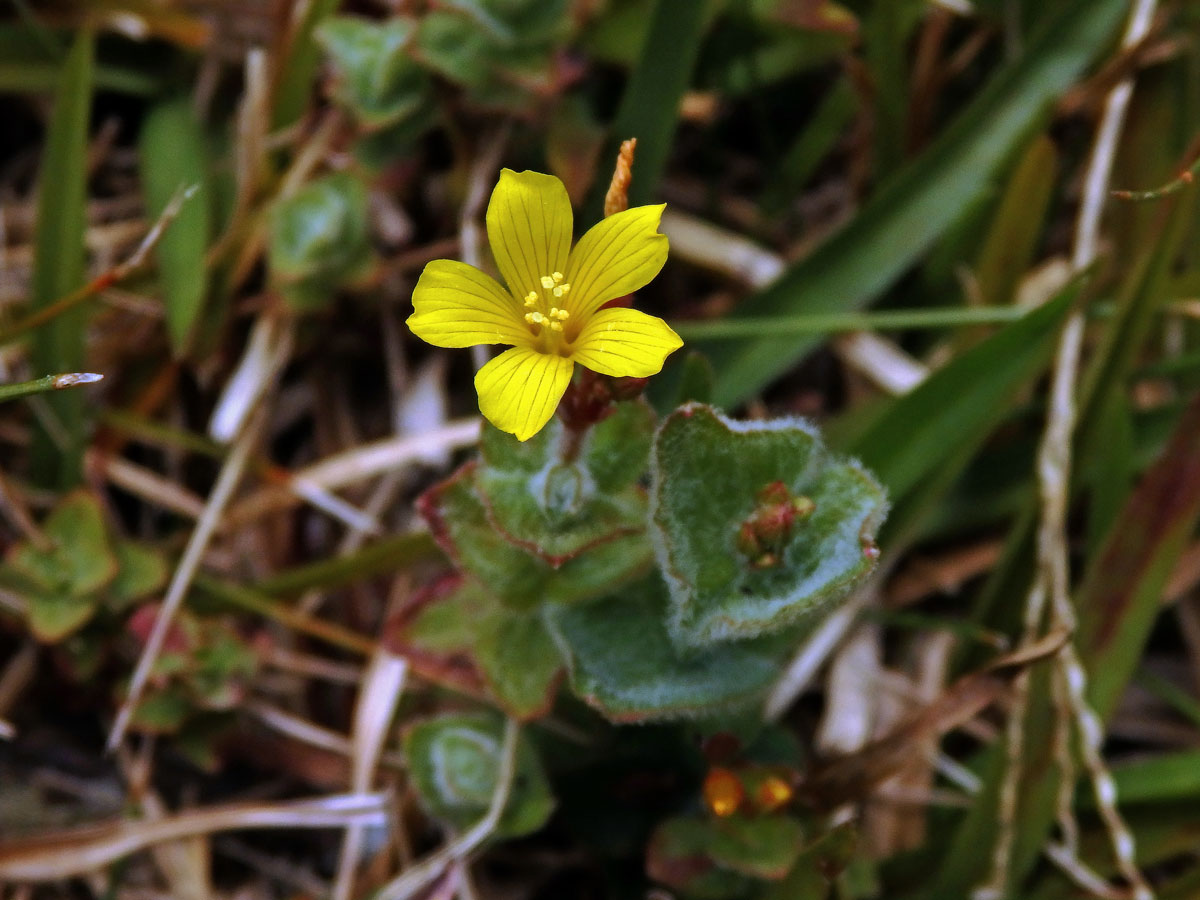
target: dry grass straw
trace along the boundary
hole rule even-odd
[[[8,881],[45,881],[78,876],[106,866],[127,855],[167,842],[232,830],[249,829],[339,828],[355,824],[383,824],[386,820],[386,796],[379,794],[348,793],[282,803],[256,803],[221,805],[163,817],[155,821],[123,821],[47,833],[32,839],[0,843],[0,879]]]
[[[1075,311],[1069,318],[1060,337],[1050,394],[1049,413],[1038,455],[1037,472],[1042,504],[1037,540],[1037,572],[1025,606],[1022,642],[1027,645],[1036,639],[1048,614],[1051,629],[1074,630],[1075,618],[1071,602],[1066,520],[1071,468],[1071,444],[1076,415],[1075,392],[1085,324],[1082,311]],[[1135,900],[1149,900],[1153,893],[1136,865],[1133,836],[1117,810],[1115,785],[1101,755],[1103,736],[1101,722],[1086,701],[1086,674],[1072,642],[1066,643],[1055,659],[1054,692],[1057,713],[1054,756],[1061,772],[1056,812],[1062,838],[1051,858],[1083,889],[1095,892],[1104,882],[1078,858],[1078,829],[1072,808],[1076,776],[1069,729],[1072,723],[1078,731],[1085,768],[1093,784],[1099,808],[1120,872],[1132,889]],[[1077,272],[1084,270],[1097,258],[1100,222],[1117,145],[1133,90],[1132,78],[1124,78],[1108,93],[1085,176],[1083,198],[1076,225],[1072,263]],[[975,900],[992,900],[1008,894],[1010,864],[1017,823],[1017,801],[1022,769],[1022,750],[1029,695],[1029,676],[1020,676],[1006,731],[1007,772],[1001,786],[998,831],[989,878],[974,891]],[[1136,0],[1120,45],[1124,50],[1139,44],[1148,33],[1156,7],[1156,0]]]
[[[447,868],[468,857],[492,834],[499,823],[510,794],[516,767],[520,725],[516,720],[510,718],[506,720],[495,789],[488,809],[480,821],[436,852],[407,870],[382,887],[375,895],[374,900],[411,900],[443,874]]]
[[[226,506],[241,479],[252,448],[257,440],[258,424],[252,422],[235,442],[232,450],[224,462],[215,484],[170,583],[132,676],[126,697],[123,701],[109,735],[107,747],[110,752],[120,744],[144,690],[153,667],[163,646],[170,626],[190,586],[206,549],[217,529]]]
[[[407,677],[408,667],[406,660],[381,649],[369,661],[355,709],[351,743],[351,790],[358,792],[368,791],[375,775]],[[350,900],[354,893],[356,869],[365,844],[365,829],[359,826],[353,826],[345,830],[332,900]]]

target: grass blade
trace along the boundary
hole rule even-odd
[[[1106,44],[1125,13],[1126,4],[1117,0],[1077,0],[1059,5],[1056,14],[1018,62],[997,76],[929,150],[877,192],[855,220],[811,255],[787,271],[775,284],[742,305],[739,312],[747,316],[796,315],[850,310],[865,307],[913,265],[997,176],[1000,169],[1045,115],[1049,106],[1065,91]],[[719,405],[733,406],[752,395],[810,352],[819,343],[815,337],[798,339],[763,338],[734,345],[703,345],[696,348],[709,353],[721,377],[715,399]]]
[[[34,236],[35,254],[30,300],[35,311],[48,306],[83,283],[85,275],[86,159],[94,61],[93,35],[87,30],[78,33],[62,68],[39,175],[37,223]],[[68,487],[80,480],[85,432],[83,394],[66,390],[49,399],[49,408],[60,425],[63,444],[60,448],[43,427],[36,431],[32,453],[35,477],[42,485]],[[32,360],[35,371],[70,372],[84,369],[87,312],[78,307],[39,329],[33,337]]]
[[[180,98],[158,104],[149,113],[144,124],[140,141],[141,170],[148,214],[152,216],[160,215],[181,187],[197,186],[196,195],[181,207],[175,219],[164,232],[155,250],[163,287],[168,333],[176,355],[184,354],[207,293],[207,272],[205,257],[210,231],[209,207],[206,186],[205,134],[186,99]]]
[[[979,443],[1000,418],[1015,392],[1043,369],[1051,354],[1057,330],[1080,288],[1077,282],[1055,299],[990,337],[932,374],[914,390],[893,402],[866,430],[855,438],[849,449],[887,485],[894,504],[916,491],[928,477],[940,471],[963,447]]]
[[[981,251],[976,269],[980,298],[985,306],[995,306],[1013,303],[1022,275],[1031,268],[1052,196],[1058,168],[1057,150],[1053,141],[1043,135],[1034,140],[1016,168],[1001,200],[989,233]]]
[[[600,157],[605,161],[615,158],[617,145],[626,138],[636,137],[638,141],[635,174],[629,193],[630,206],[646,204],[651,200],[666,162],[677,121],[680,102],[689,82],[713,3],[709,0],[656,0],[640,58],[631,75],[611,129],[611,152]],[[594,221],[600,217],[608,180],[602,176],[595,184],[587,205],[588,214],[583,221]]]
[[[274,78],[272,124],[277,129],[291,125],[298,120],[307,108],[320,62],[321,52],[314,37],[317,26],[338,7],[338,0],[309,0],[309,2],[290,4],[297,19],[291,22],[284,46],[273,55],[275,66]]]

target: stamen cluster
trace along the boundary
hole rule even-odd
[[[563,322],[569,318],[569,312],[565,309],[550,305],[548,311],[536,310],[525,314],[524,318],[527,323],[537,326],[545,326],[556,332],[563,332]],[[570,284],[565,282],[562,272],[555,271],[550,275],[541,276],[540,283],[556,299],[560,299],[570,291]],[[532,309],[540,306],[544,308],[548,305],[536,290],[532,290],[524,297],[524,307]]]

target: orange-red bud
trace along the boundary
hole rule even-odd
[[[708,773],[703,783],[703,795],[706,806],[715,815],[722,818],[735,814],[745,799],[745,789],[739,778],[730,770],[719,767],[712,767]]]
[[[774,812],[786,805],[790,802],[794,794],[792,787],[782,778],[776,775],[769,775],[759,783],[754,793],[755,804],[761,812]]]

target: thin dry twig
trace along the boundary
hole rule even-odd
[[[880,569],[844,604],[823,621],[799,649],[769,693],[764,706],[764,720],[770,722],[777,721],[804,691],[816,673],[849,632],[861,611],[877,599],[883,579]]]
[[[132,254],[125,260],[111,267],[81,287],[65,295],[0,332],[0,343],[5,343],[38,328],[124,279],[143,265],[151,250],[156,246],[168,226],[178,215],[184,203],[196,194],[198,186],[193,185],[180,188],[173,196]]]
[[[374,900],[408,900],[417,895],[453,863],[468,856],[493,833],[507,804],[515,773],[520,724],[510,717],[506,722],[502,745],[500,764],[495,789],[488,809],[481,820],[457,838],[421,862],[404,872],[380,889]]]
[[[351,790],[361,793],[369,790],[407,677],[408,667],[406,660],[380,649],[372,658],[367,668],[356,706],[352,736],[352,754]],[[361,826],[352,825],[345,830],[333,894],[334,900],[350,900],[353,892],[356,867],[364,846],[365,832]]]
[[[341,827],[351,823],[382,824],[386,821],[386,795],[349,793],[306,800],[273,804],[233,804],[194,810],[154,821],[121,821],[45,834],[33,839],[0,843],[0,879],[7,881],[45,881],[72,877],[98,869],[132,853],[166,842],[228,830],[268,828],[318,828]]]
[[[121,742],[166,638],[169,627],[184,598],[210,540],[217,530],[226,506],[243,474],[257,435],[256,423],[251,422],[241,435],[223,464],[204,511],[197,523],[169,586],[132,676],[127,695],[119,710],[107,742],[107,749],[110,753]]]
[[[363,480],[433,458],[448,451],[470,446],[479,439],[480,418],[452,420],[443,427],[419,434],[388,438],[355,447],[328,457],[292,475],[327,490],[333,490],[351,485]],[[265,514],[288,508],[300,499],[285,488],[273,485],[252,494],[231,509],[229,521],[241,524]]]
[[[1071,315],[1063,330],[1056,355],[1048,417],[1036,465],[1043,509],[1037,537],[1037,573],[1026,601],[1023,642],[1030,643],[1041,629],[1048,603],[1052,628],[1074,628],[1074,615],[1071,609],[1066,517],[1069,493],[1072,435],[1076,418],[1075,391],[1084,327],[1084,315],[1077,311]],[[1131,884],[1136,900],[1148,900],[1154,895],[1135,863],[1133,838],[1115,806],[1115,786],[1100,754],[1103,730],[1085,698],[1086,674],[1073,644],[1068,643],[1055,658],[1056,675],[1068,689],[1059,692],[1067,704],[1058,714],[1078,727],[1086,767],[1093,783],[1121,874]],[[1108,95],[1086,171],[1083,198],[1076,225],[1072,262],[1077,272],[1089,267],[1097,258],[1100,221],[1116,149],[1134,85],[1128,77],[1115,86]],[[974,893],[976,900],[989,900],[1006,895],[1013,844],[1029,688],[1027,675],[1022,675],[1015,687],[1016,698],[1006,728],[1007,772],[1001,786],[998,814],[999,826],[989,877]],[[1073,802],[1074,769],[1065,726],[1055,730],[1055,755],[1065,787],[1058,794],[1057,817],[1066,841],[1062,848],[1074,859],[1066,874],[1081,873],[1087,869],[1076,856]],[[1155,0],[1136,0],[1122,39],[1123,50],[1137,45],[1148,33],[1156,6]],[[1089,873],[1085,883],[1077,879],[1084,888],[1096,881]]]
[[[111,483],[147,502],[193,520],[198,519],[203,513],[205,505],[202,499],[175,481],[121,457],[103,455],[92,449],[86,453],[85,458],[88,469],[103,476]]]
[[[271,307],[259,316],[252,327],[249,339],[240,361],[227,381],[215,406],[208,429],[210,437],[222,443],[230,442],[241,431],[249,415],[289,358],[294,338],[294,321],[281,310]]]
[[[684,212],[668,208],[664,211],[661,222],[661,231],[670,239],[672,256],[728,278],[733,278],[754,288],[765,287],[778,278],[787,266],[781,257],[739,233],[723,228]]]

